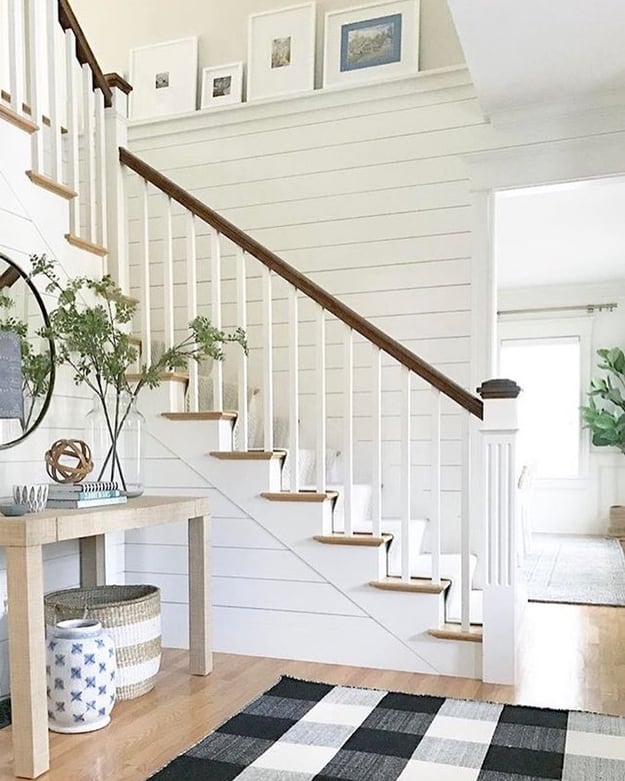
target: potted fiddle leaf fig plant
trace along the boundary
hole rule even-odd
[[[32,277],[43,276],[46,281],[46,291],[56,298],[56,307],[49,313],[50,327],[41,331],[43,336],[54,338],[56,345],[56,364],[71,367],[76,385],[84,384],[93,392],[95,407],[101,420],[107,441],[107,448],[94,479],[117,482],[120,489],[130,495],[137,495],[143,491],[143,485],[131,485],[124,472],[123,460],[120,456],[120,438],[137,414],[135,402],[143,387],[154,388],[160,385],[162,374],[187,369],[189,360],[200,361],[206,358],[223,361],[225,343],[237,343],[247,352],[246,334],[241,328],[228,332],[215,328],[206,317],[198,316],[189,323],[187,334],[173,346],[163,350],[149,365],[143,364],[131,381],[128,375],[139,359],[138,350],[129,332],[138,304],[125,296],[110,275],[96,280],[82,276],[71,279],[62,285],[57,274],[55,261],[43,255],[31,257]]]
[[[590,430],[593,445],[600,447],[614,447],[625,455],[625,354],[619,347],[608,349],[601,349],[596,352],[601,360],[597,366],[604,371],[603,376],[592,378],[589,392],[589,404],[580,407],[584,426]],[[616,505],[610,508],[610,534],[619,537],[625,536],[625,507]]]

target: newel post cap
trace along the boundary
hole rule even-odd
[[[508,379],[491,379],[483,382],[481,386],[477,388],[477,392],[484,400],[489,399],[514,399],[518,397],[522,389],[515,381]]]

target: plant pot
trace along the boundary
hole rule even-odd
[[[625,538],[625,506],[618,505],[610,506],[609,517],[609,523],[608,536],[623,538]]]
[[[113,642],[103,631],[100,622],[92,620],[75,619],[60,622],[48,628],[48,636],[46,644],[46,667],[49,729],[56,732],[67,733],[89,732],[101,729],[110,723],[110,715],[116,699],[116,660]]]

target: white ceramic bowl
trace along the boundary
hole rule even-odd
[[[13,486],[13,498],[16,504],[26,505],[29,512],[39,512],[45,509],[48,495],[48,483],[34,483],[32,484],[17,484]]]

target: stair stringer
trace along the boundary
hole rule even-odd
[[[384,592],[369,586],[369,581],[385,575],[385,563],[382,549],[359,546],[322,545],[312,538],[322,530],[324,513],[328,512],[329,502],[319,504],[270,502],[260,496],[259,486],[264,480],[259,470],[271,462],[221,461],[206,455],[210,449],[210,422],[201,423],[207,438],[197,436],[198,424],[194,424],[194,437],[175,428],[182,424],[151,415],[149,431],[159,442],[164,443],[185,463],[298,557],[363,611],[402,651],[396,656],[384,654],[378,666],[391,669],[477,678],[481,677],[481,645],[472,643],[441,642],[428,635],[427,630],[440,625],[443,619],[443,595]],[[276,490],[276,475],[266,471],[267,490]],[[345,639],[345,632],[341,630],[341,640]]]

